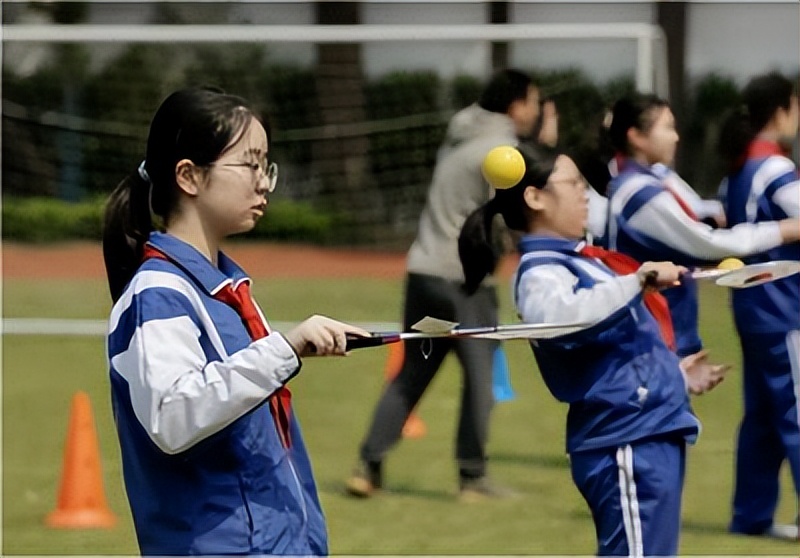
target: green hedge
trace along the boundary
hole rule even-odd
[[[102,236],[102,218],[105,199],[100,197],[78,203],[71,203],[51,198],[24,198],[3,196],[2,205],[2,239],[24,242],[52,242],[81,239],[88,240],[100,240]],[[337,236],[336,227],[347,226],[343,219],[332,214],[321,212],[308,204],[283,199],[269,206],[265,218],[261,219],[255,229],[241,238],[283,241],[290,240],[325,244]]]
[[[4,240],[11,240],[31,242],[48,242],[79,239],[100,239],[102,230],[102,215],[104,204],[102,197],[78,203],[71,203],[51,198],[36,197],[28,198],[21,198],[4,196],[2,202],[2,236]]]

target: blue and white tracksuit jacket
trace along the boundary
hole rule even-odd
[[[196,249],[168,234],[152,233],[149,243],[172,260],[146,259],[112,309],[109,324],[108,349],[113,409],[120,443],[126,487],[141,552],[146,555],[191,555],[256,554],[327,555],[326,527],[308,457],[296,417],[291,417],[291,447],[284,448],[266,400],[300,370],[300,361],[288,342],[276,332],[253,342],[235,310],[212,296],[226,285],[250,281],[241,269],[221,252],[217,269]]]
[[[574,322],[594,324],[581,331],[551,340],[539,340],[532,346],[546,386],[557,399],[570,405],[567,428],[567,449],[569,453],[621,445],[643,438],[682,430],[692,439],[697,432],[698,422],[690,410],[686,386],[677,357],[664,345],[658,325],[643,303],[641,287],[637,275],[618,276],[599,261],[578,254],[583,242],[528,235],[520,243],[521,260],[514,278],[517,311],[524,323],[567,323]],[[642,397],[640,388],[645,388],[648,392]]]
[[[779,495],[778,484],[779,470],[784,460],[788,460],[795,484],[795,490],[800,496],[800,424],[798,420],[798,403],[800,399],[800,274],[746,289],[733,290],[731,295],[735,322],[741,341],[744,363],[744,416],[739,431],[732,531],[760,534],[771,525]],[[740,170],[723,181],[721,192],[729,223],[733,225],[777,220],[789,217],[800,217],[800,182],[796,168],[791,160],[781,155],[776,144],[773,155],[751,156]],[[800,260],[800,243],[793,243],[747,258],[746,263],[757,263],[778,260]]]
[[[775,248],[782,243],[778,223],[764,222],[756,224],[741,224],[730,229],[716,229],[696,220],[683,209],[675,197],[681,193],[670,193],[661,175],[631,159],[626,159],[619,175],[609,183],[609,216],[606,243],[609,248],[627,254],[640,262],[651,261],[671,261],[679,265],[692,266],[718,261],[730,256],[742,257]],[[694,353],[703,347],[698,332],[698,304],[696,283],[687,277],[681,286],[663,291],[671,310],[678,354],[684,356]]]
[[[556,399],[569,404],[566,433],[573,478],[588,504],[595,520],[599,555],[676,555],[677,551],[686,442],[694,442],[699,432],[699,422],[692,412],[678,357],[665,346],[657,323],[643,303],[640,283],[635,274],[620,277],[598,260],[578,255],[583,242],[529,235],[520,242],[521,261],[513,280],[516,308],[524,323],[588,323],[587,328],[555,339],[534,341],[531,345],[545,383]]]

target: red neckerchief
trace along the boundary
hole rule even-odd
[[[266,337],[269,333],[252,299],[248,282],[242,281],[235,291],[229,283],[215,294],[214,298],[231,306],[239,315],[252,340]],[[270,410],[283,446],[287,448],[291,447],[290,425],[291,417],[291,393],[288,388],[284,386],[275,391],[269,398]],[[142,261],[152,258],[170,260],[169,256],[149,245],[145,245]]]
[[[745,157],[748,159],[764,158],[775,155],[787,155],[786,151],[777,143],[773,141],[761,139],[754,139],[748,146]]]
[[[643,299],[646,306],[657,322],[663,339],[670,350],[675,351],[676,347],[675,336],[669,308],[666,297],[655,291],[644,294]],[[580,253],[588,257],[597,258],[613,271],[621,275],[635,273],[641,265],[636,260],[622,253],[605,249],[595,246],[587,245],[580,249]]]
[[[759,159],[777,155],[788,156],[787,150],[781,147],[778,143],[774,141],[756,138],[749,143],[744,153],[736,160],[734,168],[738,170],[742,168],[749,159]]]

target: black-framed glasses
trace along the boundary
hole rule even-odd
[[[237,163],[223,163],[219,166],[234,167],[246,167],[250,169],[254,176],[256,182],[260,182],[262,178],[266,181],[266,189],[267,193],[273,193],[277,185],[279,171],[277,163],[274,162],[267,164],[266,161],[264,163],[256,162],[249,163],[245,162]]]

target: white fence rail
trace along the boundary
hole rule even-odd
[[[656,25],[640,23],[598,24],[527,24],[411,25],[407,24],[387,25],[370,24],[354,25],[149,25],[82,24],[68,25],[6,24],[2,26],[2,39],[4,43],[116,43],[123,42],[164,43],[207,42],[316,43],[347,43],[432,41],[436,42],[459,41],[508,41],[537,39],[600,40],[631,40],[636,42],[636,85],[639,90],[667,97],[668,85],[665,37],[662,29]]]

